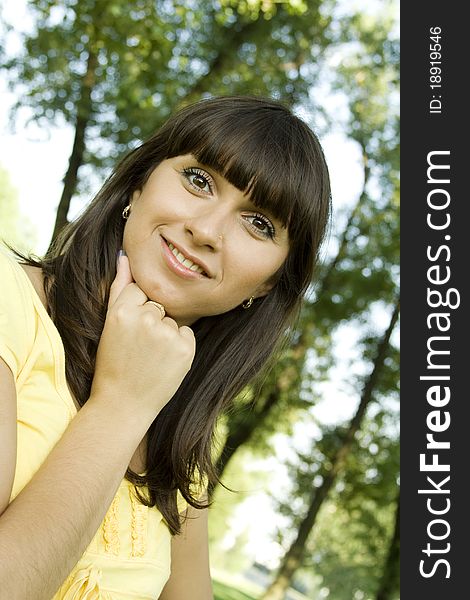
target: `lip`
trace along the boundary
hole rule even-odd
[[[180,245],[160,235],[163,255],[167,264],[173,272],[185,278],[194,279],[211,278],[210,272],[206,264],[186,250]],[[193,271],[181,264],[176,258],[168,246],[168,242],[170,243],[187,258],[201,267],[207,275]]]

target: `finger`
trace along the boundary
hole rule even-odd
[[[195,341],[195,338],[193,330],[188,326],[181,326],[179,329],[181,336],[186,338]]]
[[[150,307],[154,307],[160,314],[162,319],[164,318],[166,313],[164,308],[163,305],[155,301],[151,300],[147,300],[144,305],[145,306],[149,305]]]
[[[108,308],[114,305],[117,299],[125,288],[134,281],[130,269],[128,257],[121,255],[118,260],[116,276],[111,285],[108,303]]]
[[[186,339],[187,341],[191,346],[193,359],[196,351],[196,341],[195,336],[193,331],[190,327],[186,326],[182,326],[179,328],[179,332],[182,338]]]
[[[114,305],[125,304],[137,306],[141,306],[145,304],[148,300],[147,296],[138,285],[137,283],[133,282],[126,285],[117,298]]]
[[[178,330],[178,325],[176,321],[170,317],[166,316],[162,319],[162,323],[164,323],[172,327],[173,329]]]

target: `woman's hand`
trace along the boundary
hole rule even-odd
[[[115,409],[124,411],[138,417],[144,416],[152,421],[175,393],[191,366],[195,352],[195,339],[192,330],[186,326],[179,327],[175,321],[168,317],[162,318],[162,313],[155,305],[147,304],[148,298],[133,280],[127,256],[120,256],[116,277],[111,286],[106,319],[97,352],[96,364],[90,399],[94,402],[104,397]]]

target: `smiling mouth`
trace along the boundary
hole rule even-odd
[[[185,267],[191,271],[201,274],[204,276],[208,277],[207,273],[202,267],[185,256],[170,242],[167,240],[165,240],[170,250],[175,257],[178,262]]]

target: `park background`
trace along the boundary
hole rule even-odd
[[[398,396],[399,234],[398,5],[396,1],[294,0],[190,0],[186,2],[150,0],[5,0],[0,6],[1,129],[0,164],[0,238],[26,251],[43,254],[55,233],[84,208],[120,156],[146,138],[174,109],[205,96],[225,94],[260,94],[284,101],[315,130],[323,144],[332,180],[334,219],[317,277],[310,288],[292,346],[286,350],[262,385],[249,387],[237,400],[237,410],[221,419],[218,450],[223,482],[237,493],[216,488],[210,518],[211,560],[216,600],[304,600],[396,600],[399,596],[399,457]]]

